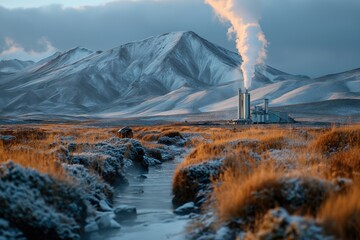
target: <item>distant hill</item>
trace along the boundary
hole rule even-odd
[[[9,65],[13,70],[0,75],[0,116],[42,115],[53,116],[60,115],[83,116],[119,117],[170,115],[232,110],[236,108],[236,91],[243,81],[239,66],[242,60],[238,54],[218,46],[204,39],[192,32],[174,32],[130,43],[105,51],[94,51],[79,47],[55,54],[37,63],[27,62],[18,66],[15,62]],[[272,106],[281,106],[341,99],[360,99],[360,69],[315,79],[289,74],[265,65],[259,65],[256,69],[256,74],[251,91],[253,104],[257,104],[265,96],[269,98]]]

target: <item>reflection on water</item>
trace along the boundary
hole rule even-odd
[[[129,240],[153,239],[159,240],[164,239],[184,239],[184,232],[185,226],[188,220],[188,216],[178,216],[173,213],[171,201],[172,197],[171,188],[173,174],[176,166],[182,159],[177,157],[174,161],[164,163],[155,167],[151,167],[148,174],[143,174],[148,178],[144,179],[133,177],[129,179],[130,186],[120,189],[116,189],[117,194],[114,200],[114,206],[123,205],[130,205],[136,207],[138,215],[136,219],[121,222],[122,229],[92,233],[88,239],[94,240],[113,239],[125,239]]]

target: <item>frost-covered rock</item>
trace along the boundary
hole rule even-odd
[[[135,207],[126,205],[118,205],[120,206],[116,207],[114,211],[115,217],[116,220],[119,221],[127,220],[136,218],[137,216],[137,211]]]
[[[169,145],[174,145],[180,147],[184,147],[186,142],[187,141],[182,138],[178,137],[179,136],[173,137],[163,136],[158,139],[158,143],[160,144]]]
[[[258,232],[253,235],[250,239],[266,240],[277,239],[300,240],[305,240],[309,239],[314,240],[318,240],[333,239],[333,238],[324,236],[323,229],[313,220],[307,219],[303,217],[297,216],[293,216],[289,215],[285,209],[281,208],[276,208],[278,209],[271,210],[264,216],[263,221],[260,225]]]
[[[99,230],[99,228],[97,222],[94,220],[90,221],[90,222],[86,224],[85,228],[85,232],[95,232]]]
[[[195,205],[200,206],[205,202],[207,196],[212,190],[211,182],[211,178],[215,179],[219,176],[222,171],[222,160],[212,160],[200,164],[188,166],[180,170],[175,177],[173,187],[174,198],[173,199],[173,204],[176,206],[180,206],[188,202],[195,202]]]
[[[122,128],[118,130],[118,134],[119,138],[133,138],[133,132],[131,128],[129,127],[125,127],[123,128]]]
[[[159,160],[153,158],[145,157],[144,156],[144,160],[148,165],[149,166],[153,166],[158,165],[163,163]]]
[[[121,225],[117,222],[115,221],[115,217],[113,213],[107,212],[108,213],[103,213],[97,216],[96,219],[95,219],[99,229],[117,229],[121,228]]]
[[[146,148],[145,151],[146,156],[149,158],[153,158],[160,161],[163,161],[162,154],[161,150],[160,149],[152,148]]]
[[[198,212],[199,210],[199,209],[195,204],[194,202],[188,202],[190,203],[186,203],[183,205],[174,210],[174,213],[178,215],[186,215],[194,212]]]
[[[100,209],[100,210],[105,211],[112,211],[112,209],[107,202],[108,201],[102,200],[101,199],[99,203]]]
[[[25,169],[11,162],[0,165],[0,215],[2,227],[7,224],[11,227],[5,231],[0,231],[1,237],[6,238],[7,234],[11,233],[33,239],[80,239],[80,235],[84,228],[87,211],[87,205],[81,190],[72,184],[56,180],[45,174],[41,174],[34,170],[30,169]]]

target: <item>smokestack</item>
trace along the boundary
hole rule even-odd
[[[243,119],[242,112],[243,114],[242,108],[243,110],[243,103],[242,99],[243,99],[242,95],[242,91],[241,88],[239,88],[238,93],[238,119]]]
[[[246,89],[244,94],[243,95],[243,104],[244,118],[245,120],[249,120],[250,118],[250,94],[249,94],[247,89]]]
[[[250,95],[247,89],[243,93],[241,89],[239,89],[238,92],[238,119],[247,120],[251,119],[250,118]]]
[[[265,98],[264,101],[264,110],[267,115],[269,112],[268,105],[269,107],[269,99]]]

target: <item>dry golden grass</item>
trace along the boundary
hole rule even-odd
[[[35,169],[43,173],[47,173],[58,178],[66,178],[65,174],[56,157],[62,138],[71,137],[75,143],[92,143],[103,140],[115,135],[113,129],[101,129],[70,125],[62,124],[60,125],[27,125],[26,127],[20,126],[8,126],[0,128],[0,135],[10,135],[15,137],[15,139],[8,141],[0,141],[0,163],[10,160],[23,166]],[[81,149],[76,150],[81,151]]]
[[[314,217],[327,199],[333,193],[334,185],[329,183],[336,180],[338,176],[353,179],[353,186],[360,187],[360,124],[328,128],[318,127],[303,127],[273,126],[201,128],[196,130],[203,136],[202,141],[196,143],[193,150],[176,169],[173,181],[174,189],[181,189],[183,196],[193,196],[197,186],[192,182],[188,182],[183,172],[190,166],[218,158],[223,158],[225,171],[219,179],[215,179],[213,186],[215,186],[212,196],[213,202],[209,205],[216,211],[221,223],[240,218],[244,220],[245,226],[236,226],[252,229],[256,228],[256,224],[269,209],[280,206],[285,208],[291,213],[300,214]],[[337,224],[338,222],[332,220],[339,216],[339,228],[335,228],[335,235],[342,239],[353,239],[359,228],[359,206],[355,199],[360,199],[360,191],[356,190],[340,198],[332,197],[323,207],[320,215],[326,227],[330,229],[333,223]],[[291,178],[302,178],[302,187],[307,189],[304,205],[294,210],[281,194],[284,183]],[[341,204],[346,204],[346,197],[355,200],[342,210]],[[357,218],[350,214],[355,211]],[[351,218],[353,222],[349,222],[346,218]],[[339,191],[337,195],[343,194]],[[348,236],[344,231],[349,232]]]
[[[262,217],[266,214],[268,210],[278,207],[282,207],[286,209],[291,213],[315,216],[322,203],[333,190],[332,184],[324,182],[316,178],[293,173],[291,174],[286,174],[277,171],[271,163],[260,166],[262,167],[245,168],[241,171],[234,172],[232,168],[227,169],[219,180],[222,184],[216,184],[214,189],[213,196],[215,200],[214,206],[221,221],[226,222],[235,219],[242,219],[244,225],[239,227],[254,230],[256,222],[261,222]],[[301,188],[306,189],[302,204],[289,201],[288,196],[286,191],[290,191],[293,189],[288,189],[291,184],[295,180],[299,181]]]
[[[360,147],[360,125],[355,125],[351,126],[347,126],[339,128],[334,127],[332,130],[322,135],[315,141],[314,146],[315,149],[324,154],[329,154],[333,152],[345,151],[353,147]]]
[[[29,128],[17,128],[11,129],[1,130],[0,134],[4,135],[8,135],[15,136],[15,139],[10,141],[0,141],[0,163],[10,160],[23,166],[26,167],[32,168],[44,173],[49,173],[57,177],[65,177],[61,167],[56,163],[56,159],[55,154],[51,153],[50,148],[51,143],[55,141],[55,135],[44,130],[45,129]]]
[[[309,150],[315,154],[318,153],[318,163],[324,163],[328,166],[324,170],[324,174],[329,178],[344,177],[351,178],[356,184],[360,184],[360,125],[349,125],[351,126],[334,127],[329,131],[319,135],[317,139],[315,139],[313,143],[309,145]]]
[[[297,139],[298,137],[294,134],[293,134],[291,129],[288,130],[271,126],[267,128],[260,127],[248,128],[232,128],[224,127],[212,128],[197,130],[199,134],[203,136],[201,140],[197,139],[193,143],[194,149],[178,167],[180,169],[192,165],[219,158],[224,158],[236,154],[243,154],[246,152],[248,157],[251,151],[261,154],[266,154],[267,151],[271,149],[281,149],[287,146],[287,139]]]
[[[353,188],[346,194],[342,195],[334,196],[327,201],[324,205],[320,211],[318,215],[318,219],[323,226],[326,232],[330,235],[334,235],[339,239],[359,239],[360,233],[360,203],[359,199],[360,195],[360,189],[358,186]]]

